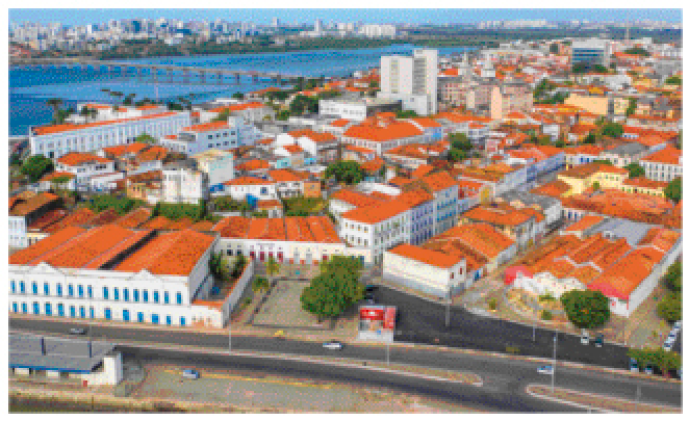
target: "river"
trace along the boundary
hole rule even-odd
[[[85,101],[102,102],[112,102],[112,97],[102,89],[121,92],[126,95],[131,93],[136,94],[135,101],[145,98],[169,100],[185,97],[197,103],[220,97],[227,97],[236,92],[246,92],[260,89],[276,84],[268,81],[253,82],[250,78],[241,78],[240,84],[234,83],[221,85],[203,84],[193,78],[187,83],[181,83],[179,76],[173,84],[162,79],[155,85],[151,79],[109,74],[99,71],[83,72],[79,70],[63,68],[44,70],[30,70],[23,68],[11,68],[10,73],[10,135],[26,135],[30,126],[46,124],[50,122],[54,110],[45,103],[48,98],[61,98],[66,108]],[[288,75],[321,76],[336,77],[347,76],[356,71],[378,66],[382,55],[410,53],[415,47],[411,45],[396,45],[376,49],[325,50],[293,52],[153,58],[126,60],[131,62],[214,68],[276,72]],[[464,52],[464,47],[438,48],[440,56]]]

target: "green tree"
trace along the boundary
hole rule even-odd
[[[677,321],[682,319],[682,312],[681,295],[680,293],[670,292],[658,303],[657,308],[657,313],[659,317],[669,322]]]
[[[666,198],[673,201],[677,203],[682,200],[682,178],[677,178],[670,182],[664,191]]]
[[[227,280],[230,278],[231,274],[227,260],[221,251],[217,253],[212,253],[209,259],[209,269],[212,275],[217,278],[221,280]]]
[[[404,110],[396,112],[396,117],[400,119],[404,119],[418,117],[417,113],[413,110]]]
[[[678,76],[675,75],[675,76],[670,77],[665,80],[665,84],[676,85],[682,85],[682,78]]]
[[[665,287],[666,285],[667,289],[673,292],[681,292],[682,286],[682,266],[681,262],[677,261],[668,267],[668,269],[664,277]]]
[[[646,50],[642,48],[638,47],[633,47],[635,48],[630,48],[624,51],[625,54],[635,55],[639,55],[647,57],[651,54]]]
[[[302,308],[311,313],[317,315],[319,319],[338,316],[351,306],[361,300],[364,294],[364,286],[359,282],[360,272],[362,265],[356,258],[335,256],[321,267],[322,271],[317,277],[313,278],[309,286],[304,289],[300,299]]]
[[[549,48],[549,52],[553,54],[558,54],[559,52],[559,44],[557,43],[552,43]]]
[[[237,255],[234,263],[232,273],[231,271],[231,276],[234,278],[238,278],[241,274],[248,262],[244,255]]]
[[[597,191],[601,190],[601,186],[599,182],[600,181],[595,181],[592,185],[593,190],[596,191]]]
[[[593,163],[608,165],[613,166],[613,163],[608,159],[601,159],[597,160],[595,160],[591,163]]]
[[[631,98],[630,97],[628,106],[625,112],[626,117],[633,115],[635,112],[637,108],[637,99],[635,98]]]
[[[327,179],[334,177],[339,183],[354,184],[360,183],[364,178],[364,172],[357,161],[338,161],[329,165],[326,170],[325,175]]]
[[[566,144],[563,138],[559,138],[555,144],[555,147],[559,148],[563,148],[567,145]]]
[[[126,105],[131,106],[133,103],[134,97],[136,97],[136,95],[135,93],[131,93],[126,96],[125,97],[123,101],[123,105]]]
[[[618,138],[622,135],[624,130],[622,124],[609,122],[604,124],[602,128],[602,135],[611,137]]]
[[[473,143],[468,139],[466,134],[462,133],[454,133],[449,135],[449,140],[453,148],[456,148],[467,152],[473,149]]]
[[[275,260],[273,256],[270,256],[267,262],[266,267],[267,274],[271,277],[272,277],[279,273],[280,269],[280,264]]]
[[[36,182],[44,175],[52,171],[54,167],[52,160],[43,156],[44,155],[34,155],[25,160],[20,170],[22,174],[26,175],[32,183]]]
[[[151,135],[144,133],[136,137],[136,142],[143,143],[152,144],[156,143],[156,139],[151,136]]]
[[[310,102],[309,97],[300,94],[293,99],[289,105],[289,108],[291,115],[302,115],[309,108]]]
[[[644,177],[645,175],[645,170],[640,164],[636,163],[632,163],[624,167],[629,173],[629,178],[633,178]]]
[[[672,351],[666,352],[663,348],[659,348],[654,351],[652,358],[653,358],[653,362],[662,372],[664,377],[669,377],[669,370],[676,370],[680,368],[682,363],[680,355],[677,353]]]
[[[375,88],[373,89],[379,88],[379,82],[375,81],[370,81],[369,84],[369,88]]]
[[[253,281],[251,287],[253,292],[258,292],[268,290],[268,289],[270,285],[267,279],[263,277],[256,277]]]
[[[585,137],[583,142],[586,144],[595,144],[597,140],[596,136],[591,132]]]
[[[57,124],[59,110],[63,102],[61,99],[57,98],[51,98],[46,101],[46,104],[53,108],[53,118],[54,124]]]
[[[449,151],[448,155],[448,159],[453,162],[461,162],[467,159],[468,157],[467,153],[464,151],[460,149],[456,148],[451,148]]]
[[[603,326],[610,318],[609,300],[599,291],[583,290],[573,290],[561,295],[561,301],[564,309],[570,321],[577,327],[583,329],[590,329]]]
[[[289,119],[290,115],[290,111],[288,110],[280,110],[276,116],[277,121],[278,120],[285,121]]]
[[[233,99],[242,100],[244,99],[244,94],[240,92],[235,92],[232,96]]]

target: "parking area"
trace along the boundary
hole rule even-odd
[[[278,377],[257,373],[243,373],[236,371],[210,370],[199,368],[200,379],[183,379],[181,373],[183,368],[165,365],[146,365],[147,377],[131,397],[138,398],[149,398],[165,400],[177,400],[234,407],[252,412],[337,412],[387,413],[416,412],[424,413],[437,412],[463,412],[463,408],[392,391],[310,380]]]

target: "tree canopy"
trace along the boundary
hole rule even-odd
[[[133,199],[126,197],[118,197],[111,195],[103,194],[105,195],[98,195],[92,198],[88,204],[89,208],[98,213],[108,209],[113,209],[120,215],[126,214],[137,206],[143,204],[143,201]]]
[[[682,178],[677,178],[670,182],[664,191],[666,198],[671,200],[677,203],[682,199]]]
[[[583,329],[589,329],[601,327],[609,320],[610,316],[609,301],[600,291],[584,290],[574,290],[564,293],[561,297],[561,301],[565,311],[570,321],[577,327]]]
[[[403,111],[399,111],[396,113],[396,117],[400,119],[411,118],[418,117],[417,113],[413,110],[401,110]]]
[[[308,312],[316,315],[320,318],[335,317],[339,315],[362,299],[364,292],[364,287],[359,281],[362,265],[356,258],[350,257],[334,256],[331,260],[321,266],[321,272],[317,277],[313,278],[309,286],[304,289],[300,299],[302,308]]]
[[[658,316],[669,322],[674,322],[682,319],[682,314],[681,293],[676,293],[672,292],[665,295],[662,300],[658,303],[657,308],[657,312]]]
[[[329,165],[326,170],[325,175],[327,179],[334,176],[339,183],[356,184],[364,179],[364,172],[357,161],[339,161]]]
[[[676,85],[682,85],[682,78],[678,76],[675,75],[670,77],[665,80],[665,84]]]
[[[625,54],[634,55],[638,55],[647,57],[651,54],[646,50],[642,48],[638,47],[633,47],[635,48],[630,48],[624,51]]]
[[[34,155],[25,160],[21,168],[21,173],[27,176],[32,183],[38,181],[43,175],[52,171],[54,167],[52,160],[44,156],[39,154],[40,155]]]
[[[592,163],[595,163],[608,165],[613,166],[613,163],[608,159],[600,159],[596,160],[593,160]]]
[[[618,123],[608,122],[603,125],[602,130],[602,135],[609,136],[614,138],[618,138],[622,136],[624,130],[622,125]]]
[[[624,167],[625,169],[629,171],[629,178],[645,177],[645,171],[643,167],[639,164],[637,163],[632,163]]]
[[[667,352],[662,348],[658,347],[657,349],[649,348],[635,349],[637,348],[630,348],[627,352],[627,356],[634,359],[641,365],[647,364],[651,364],[657,367],[662,371],[664,376],[668,378],[670,370],[678,370],[681,366],[681,357],[678,353],[671,351]]]
[[[136,142],[152,144],[156,143],[156,139],[150,135],[146,133],[143,133],[136,137]]]
[[[244,94],[241,92],[234,92],[236,93],[232,94],[231,98],[239,100],[243,100],[244,98]]]

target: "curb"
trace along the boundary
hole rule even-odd
[[[607,413],[623,413],[615,410],[604,409],[596,406],[592,406],[578,403],[545,395],[531,391],[531,387],[546,387],[545,385],[539,384],[530,384],[525,387],[525,392],[531,396],[547,400],[555,401],[560,403],[582,408],[595,410]],[[600,397],[606,399],[614,400],[634,405],[636,405],[636,402],[616,396],[609,396],[598,394],[569,389],[561,387],[556,387],[556,389],[569,393],[573,393],[593,397]],[[645,406],[652,406],[677,412],[681,412],[683,408],[666,405],[647,402],[640,402],[637,404]]]
[[[566,405],[583,409],[591,410],[595,410],[599,412],[606,413],[618,413],[616,412],[592,406],[585,405],[561,399],[532,392],[530,388],[535,384],[530,384],[525,388],[525,392],[532,397],[544,400],[555,402]]]

